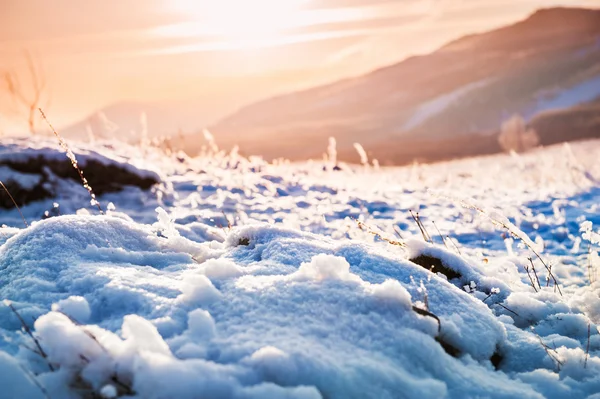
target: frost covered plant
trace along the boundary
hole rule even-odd
[[[163,208],[157,207],[155,210],[157,213],[158,222],[156,223],[157,233],[160,237],[169,238],[179,237],[179,233],[176,229],[175,225],[167,213]]]
[[[596,271],[600,264],[600,257],[597,251],[591,249],[594,244],[600,244],[600,232],[593,232],[593,226],[591,221],[585,221],[580,224],[580,231],[582,234],[582,239],[588,242],[588,277],[590,284],[594,283],[597,280],[595,275]]]
[[[499,210],[490,210],[486,211],[475,205],[459,199],[433,193],[436,196],[447,199],[458,204],[464,208],[472,210],[487,218],[495,226],[505,230],[511,236],[519,240],[521,244],[528,248],[543,265],[547,272],[547,286],[549,286],[551,280],[554,284],[554,287],[562,297],[563,296],[558,280],[552,271],[552,266],[545,262],[541,256],[540,253],[543,249],[539,242],[537,243],[532,240],[528,235],[516,226],[504,215]]]
[[[71,163],[73,167],[78,173],[84,187],[88,192],[91,198],[90,202],[92,206],[96,206],[101,214],[105,214],[100,204],[96,198],[96,196],[92,188],[87,180],[84,176],[83,172],[79,166],[75,155],[70,148],[66,142],[58,133],[54,128],[50,122],[41,108],[38,108],[43,118],[46,122],[53,133],[59,141],[61,147],[65,152]]]
[[[580,232],[582,232],[582,238],[587,241],[588,241],[592,244],[600,244],[600,231],[597,233],[592,230],[593,226],[591,221],[585,221],[580,224]]]
[[[333,137],[329,137],[329,144],[327,148],[327,151],[328,159],[331,164],[331,168],[333,168],[338,165],[337,164],[337,150],[336,139]]]
[[[472,293],[476,292],[477,285],[476,282],[472,281],[469,281],[471,282],[467,285],[464,285],[463,288],[467,293]]]
[[[494,287],[492,289],[491,287],[490,293],[481,301],[484,302],[488,300],[488,299],[494,295],[496,295],[500,294],[501,291],[500,288]]]
[[[210,131],[206,129],[203,130],[203,135],[208,144],[209,149],[212,154],[212,155],[216,155],[219,151],[219,149],[215,141],[214,137]]]
[[[366,152],[362,146],[362,145],[358,143],[354,143],[354,147],[359,155],[360,156],[361,164],[366,167],[370,166],[369,165],[368,157]]]

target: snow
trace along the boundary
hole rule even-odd
[[[210,157],[178,160],[147,149],[147,156],[161,172],[161,183],[148,192],[132,188],[98,197],[108,212],[101,216],[82,192],[33,203],[21,208],[30,225],[25,229],[16,210],[3,211],[3,222],[11,226],[0,229],[0,298],[11,301],[0,309],[0,383],[7,398],[116,398],[442,398],[487,397],[496,398],[593,397],[600,389],[600,283],[596,277],[600,222],[598,201],[600,190],[599,140],[546,148],[519,155],[498,155],[431,165],[376,169],[357,165],[340,165],[339,171],[319,162],[270,164],[213,151]],[[54,201],[60,205],[61,215],[42,219],[40,210],[52,208]],[[431,239],[426,242],[409,211],[417,212]],[[543,264],[549,265],[560,286],[560,292]],[[66,194],[70,192],[77,182],[63,182]]]
[[[532,116],[540,112],[548,110],[568,108],[594,100],[600,97],[600,76],[595,76],[589,79],[562,91],[557,93],[549,98],[541,98],[535,106],[534,110],[530,112]]]
[[[116,164],[142,178],[149,178],[160,180],[161,173],[158,168],[154,167],[151,162],[145,161],[140,150],[121,142],[115,143],[108,143],[104,145],[96,143],[91,144],[69,143],[71,150],[76,156],[79,166],[85,169],[86,164],[92,160],[104,165]],[[0,163],[26,163],[34,158],[37,162],[52,161],[62,161],[66,160],[67,155],[62,151],[54,138],[37,138],[33,140],[29,138],[3,138],[0,144]]]
[[[420,125],[429,119],[441,113],[462,97],[472,91],[483,87],[487,85],[491,82],[491,79],[483,79],[485,80],[476,81],[463,86],[421,104],[413,114],[409,120],[403,125],[402,130],[410,130]]]
[[[22,187],[26,189],[31,189],[40,183],[41,179],[40,175],[25,173],[21,173],[10,168],[5,166],[0,166],[0,173],[1,181],[5,183],[12,182],[16,182]]]
[[[91,315],[91,311],[88,303],[84,297],[78,296],[72,296],[66,299],[61,300],[52,306],[53,311],[61,312],[73,319],[79,322],[87,322]]]

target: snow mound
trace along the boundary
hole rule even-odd
[[[341,397],[381,397],[391,392],[417,392],[431,398],[487,394],[538,396],[524,384],[508,384],[508,377],[492,370],[490,359],[506,339],[506,330],[486,305],[441,278],[431,278],[430,272],[400,257],[383,256],[359,243],[340,243],[321,236],[263,224],[231,229],[225,243],[182,243],[183,237],[165,237],[156,226],[145,226],[106,216],[64,216],[41,221],[10,238],[0,249],[1,297],[10,299],[20,315],[37,317],[34,329],[54,372],[30,352],[18,351],[17,357],[42,375],[47,386],[56,386],[61,381],[78,381],[86,390],[145,398],[190,397],[201,391],[204,397],[275,397],[298,398]],[[19,333],[19,320],[5,307],[0,322],[5,334],[20,342],[28,342],[28,337]],[[427,290],[429,311],[416,307],[412,299],[421,297],[419,280]],[[198,265],[188,253],[180,251],[194,245],[208,259]],[[476,376],[487,379],[484,387],[469,382]]]
[[[81,197],[67,195],[61,199],[59,216],[37,221],[40,207],[34,203],[21,209],[31,224],[26,228],[0,228],[0,299],[8,300],[0,308],[0,394],[12,398],[314,398],[548,398],[597,396],[600,379],[600,282],[598,278],[598,205],[600,168],[592,150],[600,142],[538,150],[526,155],[498,156],[433,165],[413,165],[404,169],[345,166],[334,173],[318,162],[296,165],[283,162],[272,165],[221,153],[198,159],[167,158],[156,162],[167,179],[149,192],[133,188],[100,196],[107,215],[91,216],[81,205]],[[473,209],[449,199],[468,197],[482,209],[503,209],[493,217],[528,239],[525,244]],[[16,210],[3,212],[7,225],[23,226]],[[420,227],[412,219],[410,209],[419,211]],[[24,186],[38,181],[18,176]]]

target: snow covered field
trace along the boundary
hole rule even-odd
[[[134,160],[138,171],[153,170],[163,181],[149,190],[132,187],[98,196],[106,216],[90,205],[89,193],[75,180],[55,179],[56,197],[22,206],[28,229],[15,209],[1,210],[0,253],[0,331],[0,398],[515,398],[600,398],[600,292],[598,251],[600,242],[600,140],[535,150],[523,155],[500,155],[437,164],[390,168],[342,165],[339,171],[326,161],[270,164],[215,152],[196,159],[158,154],[155,150],[118,146],[127,157],[110,156],[110,148],[96,149],[110,164]],[[14,172],[1,168],[3,182]]]

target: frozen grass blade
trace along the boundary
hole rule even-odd
[[[438,227],[435,222],[436,221],[432,221],[432,223],[434,226],[441,240],[446,248],[447,249],[449,249],[447,244],[442,235]]]
[[[30,328],[25,322],[25,321],[15,308],[10,301],[6,300],[5,299],[4,303],[16,316],[20,322],[25,333],[30,336],[35,344],[40,356],[46,360],[48,366],[51,371],[55,370],[50,362],[46,353],[41,346],[40,342],[35,336]]]
[[[19,213],[22,219],[25,226],[26,227],[28,227],[28,224],[23,214],[20,209],[15,200],[7,188],[1,180],[0,183],[0,184],[5,192],[6,192],[12,202]]]
[[[538,258],[547,271],[549,279],[553,281],[555,289],[562,297],[563,295],[558,280],[552,272],[551,266],[546,263],[535,248],[535,245],[527,235],[511,223],[508,221],[503,221],[493,215],[491,215],[479,207],[462,200],[446,196],[436,195],[438,197],[447,199],[458,204],[467,209],[473,210],[484,216],[491,221],[493,225],[504,229],[513,237],[519,240],[528,247],[531,252]]]
[[[360,221],[354,218],[352,218],[360,229],[392,245],[403,247],[407,246],[406,245],[403,241],[398,241],[390,239],[386,237],[382,236],[382,234],[374,230],[369,226],[363,222]]]
[[[96,206],[101,214],[104,214],[104,212],[94,193],[92,188],[87,180],[84,176],[83,172],[79,166],[75,154],[71,150],[65,140],[61,137],[53,126],[50,122],[41,108],[38,109],[41,115],[53,133],[59,141],[61,148],[65,151],[67,156],[70,160],[73,167],[78,173],[82,182],[83,186],[87,190],[90,195],[91,199],[91,204]]]
[[[427,232],[420,218],[418,213],[414,214],[412,210],[409,210],[410,213],[413,219],[417,225],[423,237],[424,241],[431,243],[433,243],[433,242],[430,236]]]
[[[587,364],[589,356],[590,345],[591,329],[591,325],[588,321],[587,335],[587,339],[586,354],[584,364],[584,368],[587,368]]]
[[[51,399],[51,398],[46,389],[37,379],[32,373],[32,372],[23,366],[21,365],[20,367],[27,377],[42,393],[46,399]]]

